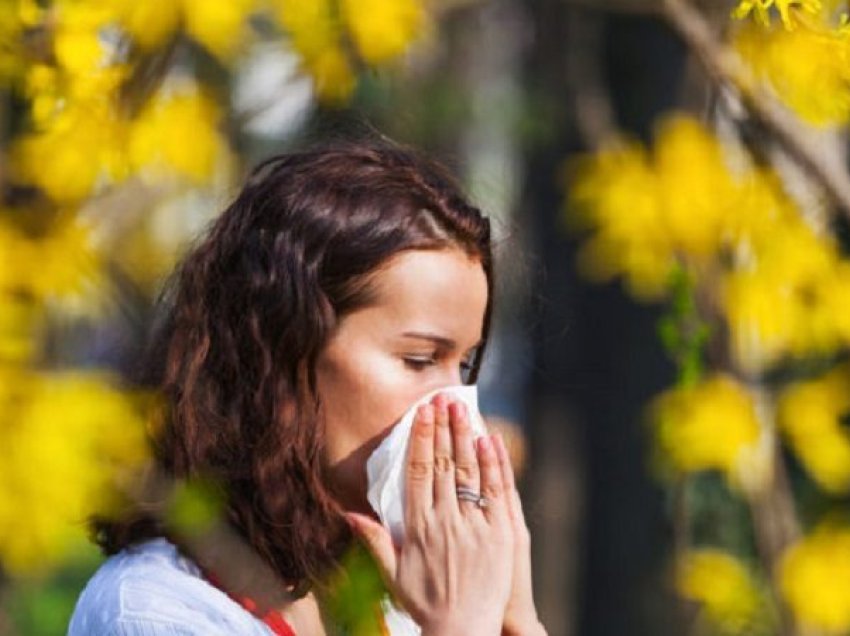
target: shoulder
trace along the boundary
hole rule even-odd
[[[78,600],[69,627],[68,636],[94,636],[177,635],[181,636],[239,634],[266,636],[270,633],[263,624],[203,578],[195,564],[181,555],[174,545],[162,537],[128,548],[106,560],[89,581]]]

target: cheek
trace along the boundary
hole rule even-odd
[[[326,430],[325,436],[329,462],[333,464],[349,455],[365,444],[376,443],[422,392],[414,374],[406,370],[400,361],[386,354],[369,354],[364,352],[359,355],[348,355],[321,367],[318,374],[319,388],[324,410]]]

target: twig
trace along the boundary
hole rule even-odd
[[[795,620],[794,615],[783,601],[775,576],[783,553],[801,536],[794,500],[777,437],[775,397],[758,381],[750,381],[747,388],[755,398],[761,425],[769,430],[771,474],[769,484],[748,494],[747,499],[755,534],[757,551],[769,577],[770,585],[779,613],[779,632],[781,636],[810,636]]]
[[[714,81],[736,92],[747,109],[774,137],[787,154],[795,160],[818,182],[846,215],[850,218],[850,178],[844,165],[833,156],[825,155],[792,114],[771,95],[762,88],[735,53],[720,43],[711,31],[704,17],[685,0],[663,0],[663,15],[696,55]]]
[[[123,85],[119,95],[119,103],[130,117],[135,117],[149,99],[162,84],[165,77],[172,68],[181,41],[180,36],[176,35],[170,38],[165,45],[152,54],[137,53],[138,57],[133,68],[132,74]]]

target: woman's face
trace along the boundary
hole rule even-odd
[[[462,383],[463,366],[470,361],[481,339],[487,294],[487,280],[480,262],[455,248],[436,251],[412,250],[399,253],[376,273],[373,282],[378,295],[375,303],[343,317],[317,362],[317,380],[326,426],[326,467],[335,492],[347,509],[369,513],[365,465],[369,455],[412,404],[423,395],[438,388]]]

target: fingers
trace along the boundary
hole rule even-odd
[[[374,558],[387,582],[395,581],[397,568],[397,557],[395,548],[390,535],[383,526],[366,515],[353,512],[346,512],[345,517],[354,533],[364,544]]]
[[[479,465],[482,496],[486,498],[487,503],[484,509],[485,515],[489,521],[499,522],[506,513],[504,497],[504,488],[502,480],[502,470],[491,435],[486,435],[476,439],[477,452]]]
[[[433,398],[430,404],[421,406],[414,421],[407,466],[406,495],[409,504],[406,508],[405,519],[408,526],[423,518],[432,507],[442,509],[450,513],[462,511],[479,514],[480,510],[474,501],[459,503],[457,489],[462,487],[474,493],[480,493],[504,511],[503,472],[494,438],[488,436],[484,444],[487,449],[477,448],[466,407],[461,401],[450,402],[446,394],[440,393]],[[489,471],[487,479],[482,476],[485,469]]]
[[[433,505],[434,457],[434,410],[432,405],[423,405],[418,408],[413,424],[408,450],[406,479],[405,484],[405,496],[407,503],[405,507],[405,524],[410,527],[412,520],[419,518],[428,512]]]
[[[435,507],[443,507],[449,510],[457,510],[457,502],[454,452],[448,405],[448,398],[443,394],[438,394],[432,401],[435,413],[434,452],[434,501]]]
[[[495,449],[500,468],[501,479],[505,495],[506,508],[512,520],[518,520],[524,522],[522,510],[518,492],[516,488],[515,477],[511,460],[503,438],[501,434],[495,434]]]
[[[466,488],[475,493],[480,492],[480,474],[473,435],[467,410],[463,403],[456,402],[450,405],[450,415],[452,419],[452,426],[453,442],[455,453],[455,476],[457,488]],[[464,502],[464,507],[470,507],[475,506],[474,502]]]

